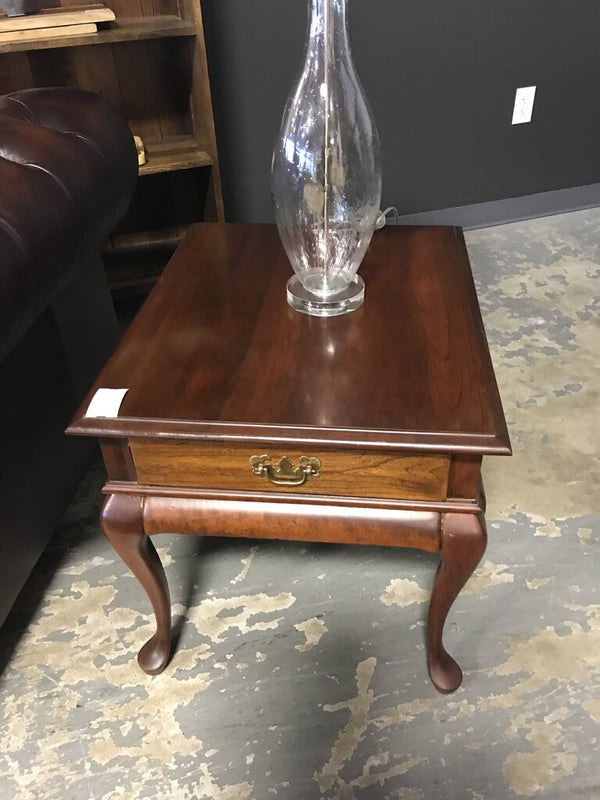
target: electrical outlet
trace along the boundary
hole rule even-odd
[[[530,86],[517,88],[515,97],[512,120],[513,125],[531,122],[532,117],[536,86]]]

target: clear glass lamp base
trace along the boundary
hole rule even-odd
[[[287,283],[287,301],[292,308],[302,313],[324,317],[335,316],[348,313],[356,309],[363,303],[365,290],[364,280],[357,274],[348,287],[339,293],[323,298],[306,290],[295,274]]]

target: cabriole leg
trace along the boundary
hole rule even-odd
[[[169,659],[171,631],[170,595],[164,569],[150,538],[144,531],[142,498],[133,496],[115,494],[108,497],[104,504],[101,514],[101,525],[108,540],[142,585],[150,600],[156,617],[156,632],[144,645],[138,653],[138,663],[147,674],[157,674],[163,671]]]
[[[462,670],[444,648],[442,639],[444,626],[449,609],[462,588],[475,569],[485,550],[487,538],[483,514],[453,513],[442,514],[441,541],[441,553],[442,559],[437,573],[429,607],[428,620],[428,664],[430,676],[434,685],[440,692],[447,693],[455,691],[460,685],[462,680]]]

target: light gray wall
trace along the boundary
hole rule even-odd
[[[523,196],[600,182],[600,2],[594,0],[349,0],[349,20],[355,62],[373,108],[382,141],[384,164],[383,205],[396,205],[404,215]],[[307,0],[202,0],[228,220],[267,221],[272,219],[269,176],[271,152],[285,100],[298,72],[306,30]],[[537,85],[533,123],[526,125],[510,125],[516,87]]]

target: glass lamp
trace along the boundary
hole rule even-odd
[[[331,316],[351,312],[364,301],[364,282],[357,272],[371,239],[379,213],[381,194],[380,143],[375,123],[352,60],[346,20],[346,0],[310,0],[308,35],[301,74],[287,101],[272,162],[272,192],[279,235],[294,271],[287,285],[287,300],[297,311],[320,316]]]

